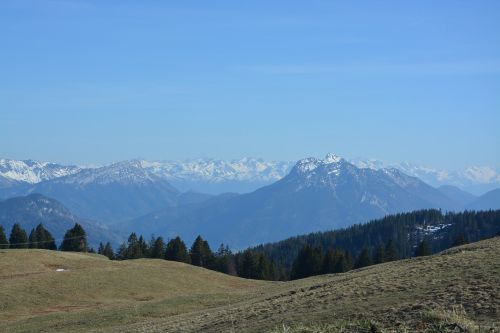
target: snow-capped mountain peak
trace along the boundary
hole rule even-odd
[[[22,160],[0,159],[0,176],[13,180],[33,184],[43,181],[57,178],[77,173],[82,169],[74,165],[66,166],[54,163],[34,161],[32,160]]]
[[[328,153],[324,159],[318,159],[314,157],[305,158],[300,160],[296,163],[295,168],[299,173],[305,174],[310,173],[314,171],[319,168],[326,170],[328,174],[334,173],[338,175],[339,165],[345,162],[345,160],[337,155],[332,153]]]
[[[333,153],[328,153],[323,161],[326,164],[338,163],[342,161],[343,159],[337,155]]]
[[[238,160],[233,160],[201,159],[182,161],[173,161],[155,162],[141,161],[143,167],[157,175],[168,180],[194,180],[208,182],[241,181],[258,181],[270,182],[278,180],[285,176],[289,171],[291,164],[290,162],[272,161],[264,161],[260,159],[246,157]]]
[[[60,178],[58,182],[77,184],[82,186],[93,183],[103,185],[112,183],[129,184],[144,184],[153,183],[161,180],[158,176],[143,167],[141,161],[137,160],[128,160],[119,162],[106,166],[90,169],[82,169],[79,173]]]

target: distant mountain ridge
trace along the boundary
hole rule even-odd
[[[386,163],[382,161],[373,159],[353,159],[351,162],[361,168],[369,168],[377,170],[385,168],[395,168],[409,175],[416,177],[433,186],[437,187],[445,185],[452,185],[461,189],[466,190],[475,194],[483,194],[490,190],[500,187],[500,169],[489,166],[471,166],[457,171],[453,171],[427,166],[419,165],[407,162],[397,163]]]
[[[473,201],[469,204],[467,205],[467,209],[477,210],[500,209],[500,189],[495,189],[484,194]]]
[[[31,184],[35,184],[45,180],[49,180],[73,174],[79,172],[82,168],[77,166],[71,165],[68,166],[55,163],[34,161],[35,160],[24,160],[0,159],[0,176],[12,180],[20,182],[25,182]]]
[[[73,212],[80,216],[107,224],[136,217],[166,207],[177,204],[181,193],[165,180],[144,169],[138,161],[127,161],[93,169],[84,169],[77,173],[35,184],[23,192],[32,193],[39,193],[55,198],[60,201]]]
[[[207,159],[200,159],[184,161],[174,161],[152,162],[140,160],[142,167],[167,180],[174,186],[182,191],[188,190],[192,190],[214,194],[218,194],[226,192],[236,192],[241,193],[250,192],[263,186],[268,185],[284,177],[290,170],[293,165],[293,162],[281,161],[265,161],[261,159],[251,158],[246,157],[241,159],[233,160]]]
[[[168,208],[130,221],[123,226],[144,234],[163,234],[169,237],[179,235],[190,240],[200,233],[215,245],[224,241],[237,248],[241,248],[249,245],[276,240],[303,233],[348,226],[392,213],[401,212],[424,208],[434,208],[453,209],[457,207],[455,203],[436,189],[426,184],[417,178],[408,176],[396,169],[375,170],[367,168],[360,168],[333,154],[328,154],[325,159],[307,158],[299,161],[287,176],[274,183],[247,194],[227,196],[217,196],[198,204]]]
[[[255,160],[243,160],[231,166],[212,161],[198,168],[200,161],[183,170],[174,171],[175,167],[138,160],[125,161],[101,167],[83,168],[76,172],[38,182],[33,184],[0,176],[0,193],[4,198],[39,193],[57,200],[76,215],[84,219],[97,221],[123,232],[135,231],[147,235],[155,234],[170,237],[179,235],[189,240],[201,234],[212,243],[228,243],[236,249],[259,243],[274,241],[299,234],[343,227],[363,222],[389,214],[428,208],[439,208],[445,210],[461,210],[465,207],[482,207],[496,204],[496,195],[465,202],[467,193],[455,188],[436,189],[416,177],[406,174],[397,168],[378,168],[360,167],[334,154],[329,154],[323,159],[311,157],[300,160],[281,178],[288,166],[284,164],[268,164]],[[194,191],[183,191],[176,188],[167,178],[177,181],[186,181],[190,177],[194,177],[191,184],[196,184],[201,179],[207,184],[226,184],[233,180],[237,182],[255,179],[262,181],[278,180],[248,193],[240,194],[224,194],[215,196]],[[184,175],[176,178],[171,174]],[[259,169],[260,176],[254,176]]]
[[[267,161],[260,159],[247,157],[233,160],[211,159],[199,159],[180,161],[167,160],[163,161],[134,160],[115,163],[139,163],[141,167],[162,178],[181,191],[193,190],[206,193],[217,194],[228,192],[247,193],[272,183],[286,176],[294,166],[296,162],[284,161]],[[433,186],[452,185],[467,190],[476,194],[483,194],[490,190],[500,187],[500,170],[489,166],[472,166],[459,171],[452,171],[404,162],[400,163],[386,163],[380,160],[368,159],[348,159],[349,162],[360,168],[379,169],[395,168],[408,175],[416,177]],[[88,167],[27,160],[23,161],[8,159],[0,159],[0,188],[15,186],[21,184],[33,184],[77,173],[82,171],[96,169]]]

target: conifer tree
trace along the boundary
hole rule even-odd
[[[419,244],[415,252],[415,256],[419,257],[420,256],[427,256],[432,254],[432,253],[429,246],[427,241],[426,240],[422,240]]]
[[[385,248],[383,243],[380,243],[375,250],[374,258],[373,261],[375,264],[379,264],[385,262]]]
[[[12,249],[17,249],[28,248],[28,237],[25,230],[21,228],[21,226],[17,223],[13,225],[9,239],[10,247]]]
[[[185,244],[179,236],[175,238],[170,240],[166,246],[165,257],[166,260],[179,261],[177,262],[191,263],[190,257]]]
[[[338,255],[332,250],[328,250],[325,254],[323,258],[322,269],[322,273],[325,274],[334,273],[337,263],[339,259]]]
[[[0,249],[5,249],[9,248],[9,243],[4,230],[3,226],[0,225]]]
[[[463,234],[460,234],[454,238],[453,245],[451,246],[458,246],[463,245],[468,243],[468,242]]]
[[[114,253],[111,245],[108,241],[104,247],[102,254],[103,255],[107,257],[112,260],[113,258],[114,260]]]
[[[385,252],[385,261],[390,262],[390,261],[394,261],[399,259],[399,255],[395,244],[393,240],[394,239],[389,239],[389,240],[386,245]]]
[[[28,241],[29,239],[29,248],[38,248],[38,240],[36,232],[35,234],[35,229],[32,229],[29,236]]]
[[[97,253],[105,256],[112,260],[113,258],[114,260],[114,253],[112,248],[110,242],[107,242],[105,246],[102,242],[99,245]]]
[[[292,268],[291,277],[293,279],[298,279],[316,275],[321,274],[323,263],[323,258],[322,253],[320,248],[313,248],[307,244],[304,248],[302,248],[293,264]]]
[[[74,227],[68,230],[65,234],[64,239],[60,247],[60,250],[65,251],[82,252],[86,252],[88,251],[86,234],[84,230],[80,224],[76,223]]]
[[[272,274],[271,268],[271,264],[269,260],[264,254],[261,253],[257,255],[257,261],[256,259],[257,265],[256,270],[255,279],[264,280],[274,280],[274,276]]]
[[[209,246],[207,241],[203,240],[202,236],[198,236],[195,240],[190,250],[191,264],[197,266],[204,267],[210,269],[215,269],[215,259],[214,255]]]
[[[132,232],[129,237],[128,240],[128,244],[125,256],[125,259],[138,259],[143,257],[143,245],[137,237],[136,233]]]
[[[346,250],[345,253],[345,268],[344,272],[349,271],[353,269],[353,261],[351,252]]]
[[[162,237],[157,237],[152,243],[150,246],[150,257],[153,258],[163,259],[165,256],[165,245]]]
[[[242,255],[241,262],[238,272],[238,276],[245,278],[256,278],[257,274],[257,267],[258,263],[256,259],[257,259],[253,252],[250,250],[245,250]]]
[[[227,274],[232,275],[237,275],[235,262],[234,257],[231,251],[227,245],[221,244],[218,250],[215,255],[217,263],[217,271]]]
[[[118,260],[126,260],[127,258],[127,247],[126,243],[123,242],[119,247],[117,251],[117,253],[115,257]]]
[[[100,242],[98,247],[98,251],[97,253],[102,255],[104,250],[104,246],[102,242]]]
[[[36,242],[36,246],[33,246],[40,249],[55,250],[57,249],[54,238],[53,237],[49,231],[45,229],[41,223],[35,228],[34,233],[34,241]],[[30,242],[32,242],[31,239],[31,234],[30,237]]]
[[[148,245],[142,235],[141,235],[138,240],[138,243],[140,248],[141,258],[144,257],[149,257],[150,255],[150,249]]]
[[[370,253],[367,247],[364,247],[358,257],[355,264],[355,268],[360,268],[372,265],[372,261]]]
[[[352,260],[350,256],[350,253],[338,251],[338,259],[336,262],[332,273],[339,273],[346,272],[352,269]]]

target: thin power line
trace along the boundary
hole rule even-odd
[[[57,239],[50,240],[46,241],[28,242],[22,243],[12,243],[0,244],[0,246],[9,246],[16,245],[14,246],[21,245],[37,244],[42,243],[47,243],[59,241],[69,240],[73,239],[77,239],[82,238],[87,236],[76,236],[74,237],[68,237]]]

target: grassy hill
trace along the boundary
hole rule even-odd
[[[218,306],[243,299],[249,292],[270,283],[242,279],[180,263],[161,260],[146,259],[122,261],[111,261],[102,256],[98,255],[40,250],[0,250],[0,332],[49,332],[60,331],[85,332],[91,329],[102,329],[114,325],[131,323],[146,319],[151,319]],[[66,269],[60,273],[56,269]]]
[[[142,260],[114,262],[93,255],[27,250],[0,250],[0,332],[52,332],[56,331],[135,332],[333,332],[386,331],[409,332],[418,331],[439,332],[486,331],[490,328],[500,330],[500,237],[449,250],[433,256],[391,262],[341,274],[320,276],[288,282],[262,282],[240,279],[182,264],[158,260]],[[63,272],[56,272],[57,267],[67,269]]]

